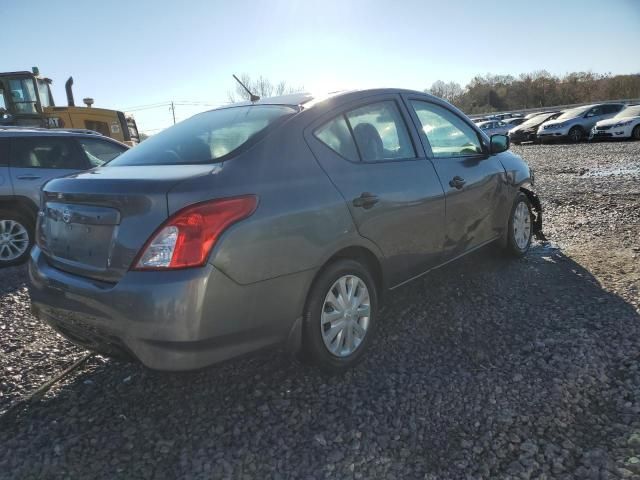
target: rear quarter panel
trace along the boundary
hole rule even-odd
[[[210,263],[240,284],[247,284],[320,267],[331,252],[339,249],[341,244],[356,244],[362,240],[357,233],[345,202],[316,162],[304,141],[299,123],[290,121],[285,128],[281,127],[252,148],[239,156],[223,163],[210,175],[181,183],[172,189],[168,197],[170,214],[186,205],[212,199],[255,193],[259,199],[258,207],[252,216],[230,227],[215,245],[210,257]]]

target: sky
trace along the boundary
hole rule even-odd
[[[437,80],[454,81],[464,85],[477,74],[516,74],[544,69],[558,76],[573,71],[621,74],[640,73],[640,0],[545,0],[525,1],[493,0],[325,0],[321,2],[285,0],[191,0],[173,1],[151,0],[28,0],[0,0],[3,39],[9,38],[0,52],[0,71],[28,70],[37,65],[42,75],[53,79],[53,95],[57,105],[65,105],[64,81],[72,74],[76,104],[84,97],[95,98],[95,106],[132,112],[141,131],[153,134],[173,122],[167,102],[174,101],[177,121],[228,101],[228,92],[235,89],[232,73],[260,76],[318,93],[353,88],[396,87],[424,90]],[[161,104],[152,108],[132,108]]]

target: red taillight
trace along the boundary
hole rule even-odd
[[[209,253],[223,231],[231,225],[249,216],[255,211],[257,204],[257,197],[252,195],[209,201],[189,206],[177,212],[166,221],[149,239],[134,262],[132,269],[137,270],[175,269],[202,266],[206,261]]]

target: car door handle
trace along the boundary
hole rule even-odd
[[[22,180],[36,180],[41,178],[40,176],[30,175],[21,175],[16,177],[16,178]]]
[[[354,207],[361,207],[365,209],[372,208],[375,204],[379,202],[378,196],[368,192],[363,192],[360,196],[354,199],[352,203],[353,203]]]
[[[449,183],[450,186],[459,190],[462,189],[466,182],[463,178],[459,176],[455,176]]]

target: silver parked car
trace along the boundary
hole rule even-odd
[[[50,179],[86,170],[103,164],[127,150],[127,146],[109,138],[88,130],[57,130],[17,127],[0,127],[0,267],[21,263],[27,259],[30,247],[34,243],[36,216],[40,199],[40,189]]]
[[[482,130],[488,135],[499,134],[506,135],[511,127],[513,126],[501,120],[491,120],[477,123],[478,127]]]
[[[564,111],[560,116],[553,120],[548,121],[540,125],[537,132],[537,139],[542,142],[546,142],[556,140],[568,139],[572,142],[578,142],[588,137],[590,131],[599,121],[613,117],[624,107],[624,104],[611,103],[609,104],[598,104],[579,107]]]
[[[29,266],[31,296],[34,313],[76,343],[107,354],[135,357],[150,368],[168,370],[194,369],[258,349],[281,344],[330,372],[346,369],[361,359],[375,335],[380,304],[386,292],[485,245],[495,242],[517,257],[526,254],[533,234],[541,231],[541,211],[527,164],[509,150],[508,136],[487,136],[456,108],[432,96],[407,90],[383,89],[337,94],[327,98],[296,95],[231,106],[199,114],[162,132],[100,168],[51,181],[43,188],[37,239]]]

